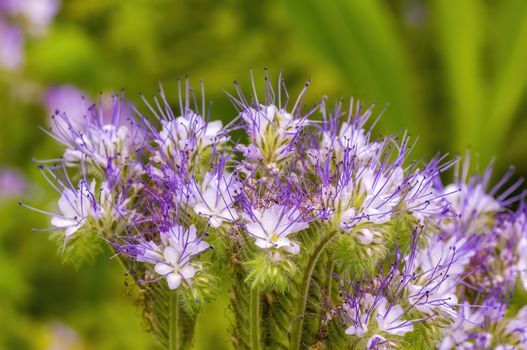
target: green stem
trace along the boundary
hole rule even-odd
[[[322,239],[316,248],[308,263],[303,275],[302,284],[299,290],[300,292],[300,296],[297,300],[295,308],[295,314],[298,318],[294,324],[291,333],[291,337],[290,350],[296,350],[300,349],[302,339],[302,335],[304,320],[304,315],[308,298],[308,294],[313,272],[318,261],[323,252],[328,245],[336,236],[336,232],[332,232]]]
[[[169,307],[170,308],[169,315],[169,350],[178,350],[179,348],[178,328],[179,318],[179,312],[178,297],[177,290],[170,290],[170,294]]]
[[[260,339],[261,329],[260,331],[261,313],[261,302],[260,293],[258,288],[252,288],[250,292],[250,332],[251,350],[257,350],[261,348]]]

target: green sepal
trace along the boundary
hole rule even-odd
[[[93,263],[95,259],[104,249],[103,242],[99,236],[97,226],[93,224],[92,219],[88,219],[78,231],[73,233],[67,240],[62,230],[56,231],[50,234],[50,240],[55,241],[59,248],[59,253],[63,262],[66,263],[70,263],[77,268],[85,264]]]
[[[244,282],[249,284],[253,288],[257,288],[262,291],[275,291],[282,293],[287,290],[290,286],[289,280],[298,270],[296,266],[288,257],[288,253],[275,251],[270,253],[266,252],[257,255],[254,259],[244,262],[243,265],[247,270],[247,275]]]

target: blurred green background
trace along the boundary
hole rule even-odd
[[[0,345],[0,349],[158,349],[151,336],[143,332],[140,310],[129,299],[122,272],[107,252],[90,265],[77,267],[62,264],[57,248],[44,233],[32,233],[31,228],[48,228],[48,217],[18,207],[17,200],[23,200],[37,207],[53,210],[58,196],[46,184],[30,159],[54,157],[60,155],[60,147],[37,127],[47,127],[54,106],[49,106],[49,88],[67,86],[80,90],[91,101],[98,100],[100,91],[108,95],[123,88],[129,100],[141,106],[139,92],[150,98],[156,93],[161,81],[171,102],[177,102],[177,78],[188,74],[195,87],[203,78],[208,100],[214,100],[211,117],[228,121],[235,113],[223,91],[233,91],[232,81],[238,80],[245,89],[249,87],[249,66],[253,68],[259,82],[267,66],[273,78],[283,69],[290,96],[297,94],[307,79],[313,80],[305,103],[316,103],[325,94],[332,101],[353,96],[367,103],[376,102],[379,114],[386,104],[390,105],[379,124],[378,131],[393,133],[406,129],[420,140],[415,154],[433,155],[438,150],[455,154],[463,153],[469,147],[483,167],[495,156],[499,173],[510,164],[516,165],[518,177],[527,174],[527,0],[486,1],[466,0],[321,1],[317,0],[251,1],[86,0],[82,1],[14,0],[23,3],[56,5],[43,30],[35,27],[35,15],[44,7],[33,7],[31,12],[9,12],[8,0],[0,0]],[[196,347],[203,349],[229,348],[227,295],[209,306],[208,316],[200,318]],[[18,29],[20,56],[15,64],[1,63],[16,53],[7,27]],[[71,99],[65,102],[70,108],[81,102]]]

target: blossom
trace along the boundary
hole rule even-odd
[[[245,120],[245,127],[255,146],[258,153],[253,152],[252,157],[255,158],[261,157],[270,163],[279,161],[287,157],[288,152],[291,148],[292,143],[305,123],[305,118],[299,118],[274,105],[261,105],[256,108],[250,107],[246,107],[240,114],[241,119]]]
[[[219,142],[224,142],[226,138],[222,131],[222,122],[218,121],[206,122],[203,117],[189,109],[180,116],[174,119],[162,120],[162,128],[158,135],[159,139],[158,142],[162,148],[164,153],[172,156],[177,155],[182,152],[193,152]]]
[[[45,94],[44,99],[44,103],[50,114],[55,115],[55,117],[52,123],[60,123],[59,128],[67,131],[70,125],[77,129],[83,125],[83,121],[87,116],[88,113],[87,108],[91,103],[84,92],[72,86],[66,85],[64,86],[55,86],[48,89]]]
[[[126,165],[139,140],[136,124],[123,125],[122,121],[130,117],[126,101],[121,97],[113,96],[113,107],[111,111],[111,117],[102,109],[102,100],[100,106],[92,105],[84,111],[84,100],[79,104],[78,109],[87,115],[81,123],[69,116],[63,111],[57,110],[53,117],[52,136],[67,147],[64,153],[64,159],[67,165],[75,165],[81,162],[91,163],[104,169],[112,166],[118,168]],[[78,112],[72,116],[78,116]]]
[[[300,248],[298,244],[290,240],[287,236],[305,229],[309,226],[307,222],[302,221],[300,213],[297,208],[288,208],[282,205],[275,204],[270,207],[259,210],[253,208],[251,213],[245,215],[247,232],[257,240],[255,242],[258,247],[263,249],[276,248],[283,248],[288,252],[292,254],[297,254]]]
[[[439,345],[439,350],[447,350],[462,346],[471,347],[470,343],[473,338],[474,329],[483,328],[485,317],[484,313],[473,307],[466,301],[461,304],[455,322],[450,324],[443,332],[444,336]]]
[[[338,206],[341,212],[340,225],[343,229],[347,230],[362,221],[369,221],[373,223],[380,224],[389,221],[391,214],[400,201],[398,185],[403,181],[403,173],[401,167],[396,167],[387,174],[369,167],[364,167],[357,171],[357,178],[353,180],[349,180],[340,190],[337,196]]]
[[[471,186],[463,184],[460,185],[458,191],[458,185],[452,184],[445,187],[444,192],[447,195],[447,199],[451,202],[451,207],[456,213],[460,215],[460,219],[462,222],[466,222],[479,215],[491,212],[497,212],[500,208],[499,203],[491,196],[485,193],[483,186],[483,184],[479,183],[474,186]]]
[[[402,317],[405,313],[400,305],[390,305],[385,297],[381,297],[377,304],[376,319],[379,329],[391,334],[402,336],[408,332],[413,331],[413,326],[412,322],[402,319]]]
[[[345,331],[346,334],[351,335],[355,335],[360,337],[368,331],[368,325],[371,315],[370,310],[375,301],[374,297],[370,293],[366,293],[361,298],[355,298],[348,296],[347,300],[343,307],[347,317],[350,320],[351,324]]]
[[[23,38],[20,29],[6,23],[0,17],[0,66],[8,70],[13,70],[19,67],[24,62],[23,49]]]
[[[162,240],[161,245],[151,241],[146,241],[141,243],[136,246],[136,260],[156,265],[154,267],[155,272],[165,278],[170,289],[178,289],[183,279],[188,285],[200,267],[192,262],[193,257],[201,253],[209,248],[209,244],[196,236],[197,230],[193,224],[186,230],[181,226],[177,225],[172,227],[167,232],[161,232],[160,236]]]
[[[65,236],[68,238],[80,229],[85,223],[89,215],[95,213],[95,206],[93,194],[95,189],[95,180],[89,185],[84,181],[80,181],[78,188],[64,188],[61,196],[58,202],[58,205],[61,215],[54,215],[51,219],[51,224],[56,227],[65,229]]]
[[[366,346],[368,350],[387,350],[392,348],[392,347],[389,341],[384,337],[378,334],[374,334],[373,336],[369,338],[367,343]]]
[[[27,187],[27,184],[25,179],[17,170],[5,167],[7,168],[0,168],[0,200],[15,196],[18,196],[25,192]]]
[[[196,214],[208,217],[211,226],[217,228],[225,221],[234,221],[238,219],[237,211],[233,207],[235,198],[241,187],[234,175],[226,172],[214,173],[207,172],[199,184],[195,180],[195,195],[194,193],[195,202],[193,208]]]

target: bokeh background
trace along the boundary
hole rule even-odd
[[[143,331],[140,311],[130,300],[121,270],[108,251],[86,266],[63,264],[57,248],[44,232],[32,232],[32,228],[47,228],[49,218],[17,206],[19,199],[41,208],[53,209],[58,196],[44,182],[31,160],[58,156],[61,148],[38,127],[47,128],[54,108],[76,114],[80,105],[124,89],[127,99],[141,107],[139,92],[151,98],[162,83],[171,102],[177,102],[177,78],[188,75],[195,86],[205,81],[207,100],[214,101],[211,116],[227,121],[235,115],[224,91],[233,91],[233,80],[249,88],[249,67],[253,68],[257,81],[262,81],[266,66],[274,79],[282,68],[291,97],[311,78],[307,103],[316,103],[323,94],[331,101],[353,96],[367,103],[376,103],[378,114],[389,104],[377,128],[379,132],[394,133],[404,130],[420,138],[415,153],[430,156],[439,150],[454,155],[470,150],[482,168],[494,157],[498,175],[514,163],[518,177],[527,174],[527,0],[443,0],[429,1],[407,0],[302,0],[222,1],[208,0],[182,1],[154,0],[0,0],[0,349],[159,349],[151,336]],[[229,349],[228,295],[208,306],[207,316],[199,319],[196,347],[200,349]]]

